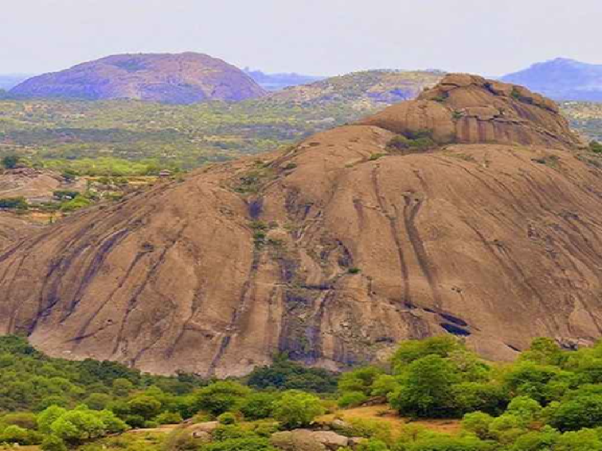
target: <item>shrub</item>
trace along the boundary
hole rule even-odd
[[[195,407],[199,410],[208,412],[216,416],[228,411],[236,410],[244,401],[251,391],[249,388],[238,383],[227,381],[219,381],[199,390],[195,396]]]
[[[289,391],[283,395],[281,399],[276,402],[275,406],[274,417],[281,423],[284,428],[291,429],[309,426],[316,417],[323,414],[324,410],[318,397],[310,394],[298,391]]]
[[[442,357],[449,357],[455,351],[462,350],[465,348],[458,339],[450,336],[439,336],[421,340],[408,340],[400,344],[392,358],[392,365],[399,372],[403,367],[421,358],[432,355],[436,355]]]
[[[338,390],[343,393],[348,392],[360,392],[367,396],[371,394],[372,390],[372,386],[378,377],[384,373],[381,369],[374,367],[364,367],[343,374],[338,381]]]
[[[49,435],[44,438],[40,448],[44,451],[67,451],[67,447],[64,441],[58,437],[53,435]]]
[[[163,412],[156,417],[156,422],[160,424],[176,424],[180,423],[184,420],[183,419],[180,413],[176,412]]]
[[[591,151],[595,153],[602,153],[602,144],[597,141],[594,140],[590,142],[589,146]]]
[[[496,416],[502,413],[508,401],[508,398],[502,387],[489,383],[465,382],[460,384],[455,385],[453,389],[456,408],[460,414],[478,411],[486,412]]]
[[[145,420],[149,420],[159,414],[162,406],[161,402],[155,398],[151,396],[145,395],[138,395],[132,399],[127,403],[130,413],[134,415],[138,415],[145,419]]]
[[[490,431],[490,426],[493,421],[493,417],[485,413],[481,412],[474,412],[472,413],[467,413],[463,418],[462,422],[462,426],[463,430],[470,432],[474,434],[479,438],[485,440],[492,438]]]
[[[61,205],[60,209],[64,212],[70,212],[85,208],[92,205],[92,201],[84,196],[79,195],[73,199],[66,202]]]
[[[293,389],[323,393],[330,393],[335,391],[337,386],[338,375],[327,370],[316,368],[307,368],[290,360],[285,355],[281,355],[274,358],[274,363],[270,366],[256,368],[250,375],[248,381],[248,385],[254,388],[261,389]]]
[[[268,393],[253,393],[246,399],[240,409],[241,413],[244,415],[245,419],[255,420],[268,418],[272,416],[276,399],[277,399],[275,395]]]
[[[218,416],[218,420],[220,424],[225,425],[232,425],[236,423],[237,422],[236,417],[233,413],[229,412],[226,412]]]
[[[6,169],[13,169],[17,167],[20,161],[19,157],[15,155],[8,155],[2,158],[2,166]]]
[[[346,392],[339,398],[338,403],[339,407],[344,408],[354,407],[359,406],[366,402],[369,398],[365,394],[361,392]]]
[[[201,451],[276,451],[276,449],[270,445],[268,439],[257,437],[255,438],[243,438],[227,440],[221,442],[213,443],[202,446]]]
[[[602,395],[595,395],[593,396],[580,396],[574,399],[560,405],[550,420],[550,424],[562,431],[576,431],[583,428],[591,428],[600,426],[602,423]]]
[[[21,197],[17,197],[13,198],[4,198],[0,199],[0,209],[6,209],[27,210],[29,207],[29,205],[25,198]]]

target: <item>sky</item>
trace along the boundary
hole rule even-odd
[[[217,0],[0,0],[0,74],[17,73],[35,74],[63,69],[79,63],[118,53],[174,52],[195,51],[221,58],[240,67],[247,66],[269,72],[294,72],[318,75],[335,75],[359,70],[383,68],[404,69],[436,69],[496,76],[522,69],[535,62],[561,57],[602,64],[600,29],[602,14],[602,0]]]

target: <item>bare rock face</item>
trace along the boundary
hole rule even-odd
[[[218,376],[247,374],[255,365],[269,364],[275,351],[285,351],[299,361],[331,368],[343,368],[384,356],[401,340],[451,333],[465,338],[470,346],[489,358],[511,359],[536,336],[550,336],[566,347],[591,343],[601,335],[602,315],[602,171],[578,153],[579,142],[550,102],[522,89],[467,76],[448,77],[433,93],[446,92],[446,101],[430,100],[431,90],[419,100],[396,106],[361,123],[315,135],[288,151],[214,166],[194,172],[182,182],[164,182],[115,204],[100,205],[76,214],[19,244],[0,251],[0,333],[27,333],[32,344],[58,357],[112,359],[155,373],[172,373],[178,370]],[[388,143],[399,133],[426,128],[435,138],[455,143],[408,155],[388,151]]]
[[[462,74],[453,74],[445,77],[439,85],[422,93],[415,102],[407,102],[392,106],[361,123],[368,125],[375,125],[397,133],[406,135],[426,130],[432,132],[434,139],[440,143],[492,143],[515,144],[568,148],[582,145],[581,140],[572,134],[566,121],[559,113],[557,105],[552,101],[521,87],[484,79],[477,76]]]
[[[210,100],[238,101],[262,96],[267,93],[241,70],[219,59],[213,58],[207,55],[189,52],[180,54],[135,54],[115,55],[79,65],[61,72],[46,74],[29,79],[12,89],[11,94],[27,97],[36,97],[71,98],[92,100],[113,99],[133,99],[175,104],[190,104]]]
[[[29,222],[22,219],[15,215],[9,213],[0,211],[0,250],[16,242],[20,239],[38,228]]]

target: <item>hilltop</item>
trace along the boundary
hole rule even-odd
[[[524,70],[504,76],[502,80],[506,82],[520,84],[554,99],[561,100],[594,101],[602,101],[602,65],[589,64],[565,58],[559,58],[552,60],[535,64]]]
[[[28,79],[10,90],[10,95],[29,98],[53,98],[94,100],[113,99],[133,99],[174,104],[189,104],[212,100],[239,101],[265,95],[265,91],[241,70],[223,61],[203,54],[189,52],[180,54],[133,54],[115,55],[78,65],[64,71],[42,75]]]
[[[372,70],[353,73],[329,78],[306,85],[291,87],[270,95],[265,101],[280,103],[293,103],[312,106],[338,103],[353,104],[354,109],[368,110],[383,105],[387,105],[414,98],[425,88],[431,87],[441,80],[444,74],[437,71],[406,71],[384,70]]]
[[[536,336],[550,336],[566,348],[593,342],[600,335],[598,294],[602,286],[594,271],[602,259],[602,245],[599,240],[602,207],[599,157],[586,151],[553,102],[524,88],[466,75],[451,75],[415,100],[395,105],[361,122],[320,133],[284,150],[200,169],[182,180],[165,181],[114,204],[104,204],[73,215],[0,253],[0,332],[27,334],[31,343],[52,354],[75,359],[91,357],[118,361],[154,373],[172,373],[179,370],[210,376],[241,375],[270,362],[276,352],[286,352],[295,360],[336,370],[383,357],[398,341],[448,333],[463,337],[479,354],[496,359],[511,359]]]

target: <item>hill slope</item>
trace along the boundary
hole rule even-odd
[[[481,355],[509,360],[535,336],[550,336],[566,347],[591,342],[601,334],[602,314],[600,264],[602,260],[602,181],[599,160],[579,153],[581,144],[549,100],[521,88],[469,76],[447,76],[439,86],[422,94],[418,100],[398,105],[360,123],[317,134],[289,150],[198,170],[183,181],[158,184],[115,205],[102,205],[77,214],[0,253],[0,333],[27,333],[32,343],[55,356],[117,360],[151,372],[172,373],[178,370],[218,376],[247,374],[253,366],[269,363],[275,352],[288,352],[292,358],[311,364],[338,368],[365,362],[389,351],[396,341],[445,333],[463,336]]]
[[[373,70],[353,73],[330,78],[310,84],[288,88],[270,95],[266,100],[270,102],[308,104],[313,106],[337,103],[354,103],[357,109],[368,109],[415,98],[424,88],[431,87],[441,80],[444,74],[440,72],[414,71]]]
[[[525,70],[504,76],[502,80],[506,82],[520,84],[545,95],[558,100],[602,101],[602,65],[589,64],[562,58],[535,64]]]
[[[242,71],[223,61],[203,54],[191,53],[180,54],[134,54],[116,55],[81,64],[60,72],[47,74],[31,78],[11,89],[10,93],[16,96],[42,98],[68,98],[94,100],[109,99],[134,99],[176,104],[188,104],[211,100],[237,101],[263,96],[266,92]]]

